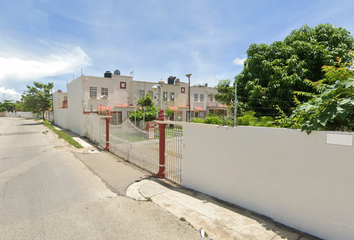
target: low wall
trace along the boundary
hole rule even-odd
[[[194,126],[186,124],[184,128],[184,138],[183,185],[185,186],[270,217],[279,222],[289,226],[325,239],[354,239],[354,206],[353,202],[354,162],[353,134],[337,132],[313,132],[309,135],[298,130],[270,128],[242,127],[231,128],[212,126]]]
[[[37,117],[31,112],[7,112],[7,117],[14,117],[29,118],[35,119]]]
[[[101,124],[101,119],[104,117],[97,115],[93,115],[83,114],[83,126],[84,136],[88,138],[92,141],[99,144],[101,139]],[[105,130],[104,128],[102,131],[104,131],[103,133],[105,133]]]
[[[6,111],[2,112],[0,112],[0,117],[6,117],[7,115]]]
[[[76,121],[73,118],[69,119],[68,109],[57,109],[55,113],[54,114],[54,124],[55,124],[61,127],[61,128],[68,129],[71,131],[74,131],[71,129],[69,129],[69,121]]]

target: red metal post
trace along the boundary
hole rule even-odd
[[[165,129],[167,124],[162,123],[158,123],[159,127],[159,171],[156,176],[158,178],[165,178]],[[160,109],[159,116],[156,120],[163,121],[167,120],[163,109]]]
[[[106,120],[106,145],[105,150],[108,151],[109,151],[109,128],[110,118],[108,117],[104,120]],[[110,116],[109,110],[106,110],[106,116]]]

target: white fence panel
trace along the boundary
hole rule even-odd
[[[173,127],[169,127],[165,129],[165,172],[166,178],[178,184],[182,184],[183,157],[183,128],[175,126]]]

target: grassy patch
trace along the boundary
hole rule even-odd
[[[183,216],[182,218],[181,216],[180,221],[186,221],[186,220]]]
[[[73,139],[72,140],[71,136],[64,132],[59,130],[55,129],[49,121],[44,121],[43,124],[49,128],[57,134],[59,138],[63,138],[66,141],[72,145],[77,148],[84,148],[80,144]]]
[[[147,197],[147,201],[150,202],[152,202],[152,199],[149,197]]]

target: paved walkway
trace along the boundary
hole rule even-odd
[[[125,195],[138,201],[151,201],[173,214],[181,220],[193,226],[198,230],[202,229],[206,232],[209,239],[272,240],[318,240],[318,238],[277,223],[271,219],[231,204],[219,200],[198,192],[175,185],[169,181],[153,178],[150,173],[143,170],[128,162],[121,159],[110,153],[104,151],[99,147],[72,133],[69,133],[81,143],[86,146],[82,149],[71,148],[75,155],[103,180],[111,190],[120,195]]]

